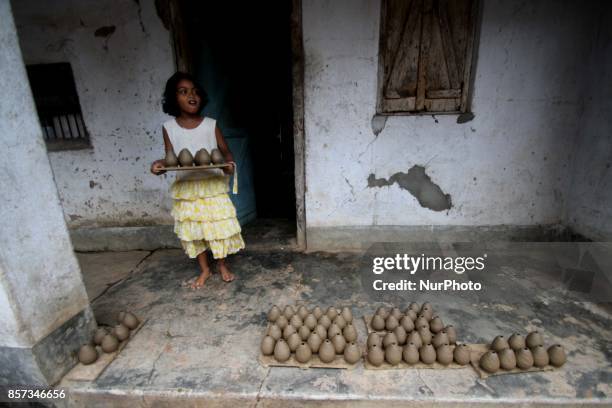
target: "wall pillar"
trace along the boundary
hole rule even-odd
[[[0,99],[0,167],[2,194],[0,207],[0,385],[48,385],[56,382],[76,363],[75,350],[89,339],[96,326],[77,261],[73,251],[43,139],[20,49],[9,1],[0,1],[0,87],[3,95]]]

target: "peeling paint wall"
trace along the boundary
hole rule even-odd
[[[373,0],[304,0],[303,7],[305,61],[306,206],[308,227],[391,225],[523,225],[561,223],[570,182],[572,152],[579,131],[584,87],[584,64],[596,33],[598,3],[541,1],[516,1],[484,0],[472,103],[473,120],[458,125],[457,115],[391,116],[385,121],[375,118],[378,60],[380,2]],[[421,165],[431,181],[452,198],[452,207],[444,211],[434,211],[421,205],[416,197],[398,183],[377,187],[367,185],[370,175],[390,181],[393,175]]]
[[[66,220],[70,226],[142,225],[172,222],[169,213],[170,200],[167,193],[170,178],[152,176],[149,172],[150,163],[163,155],[161,124],[168,117],[162,113],[160,102],[165,81],[173,71],[173,57],[168,33],[156,13],[153,1],[120,0],[66,0],[41,3],[35,0],[13,1],[13,9],[25,63],[71,62],[85,122],[93,145],[90,149],[49,153]]]
[[[576,152],[570,198],[568,205],[567,222],[574,230],[595,240],[612,240],[612,25],[612,5],[608,1],[606,10],[600,14],[599,28],[596,39],[592,46],[592,55],[589,61],[587,96],[584,112],[581,119],[582,128],[576,146]]]

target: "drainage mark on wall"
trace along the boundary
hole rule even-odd
[[[432,181],[430,177],[426,174],[423,166],[416,165],[409,169],[407,173],[401,172],[397,172],[387,179],[383,178],[376,178],[375,174],[370,174],[368,178],[368,187],[371,188],[389,186],[397,182],[399,187],[408,191],[416,198],[421,206],[436,211],[440,211],[449,210],[452,206],[452,202],[450,194],[445,194],[439,186]]]

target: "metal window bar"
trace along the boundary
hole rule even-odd
[[[76,147],[85,147],[89,145],[88,137],[81,110],[71,67],[69,63],[53,63],[51,64],[36,64],[27,66],[28,75],[43,132],[43,136],[48,146],[61,150]]]
[[[87,140],[87,134],[85,130],[81,113],[74,113],[70,114],[50,115],[41,115],[40,118],[41,126],[43,130],[43,134],[45,141],[51,142],[63,140],[75,140],[73,139]]]

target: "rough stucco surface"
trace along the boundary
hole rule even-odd
[[[14,12],[25,63],[71,62],[85,122],[92,142],[90,149],[49,153],[65,216],[70,226],[141,225],[171,222],[167,190],[170,179],[165,176],[155,177],[149,173],[150,162],[162,156],[163,149],[161,125],[168,118],[161,110],[161,94],[166,80],[173,72],[173,59],[168,32],[157,15],[152,1],[68,0],[51,2],[43,7],[36,0],[21,0],[14,3]]]
[[[0,100],[0,133],[2,137],[3,147],[0,151],[0,171],[2,175],[3,198],[0,202],[0,281],[0,342],[1,346],[20,347],[31,346],[89,305],[88,300],[67,230],[49,162],[43,141],[17,40],[8,2],[0,2],[0,64],[2,71],[0,86],[4,95]]]
[[[607,9],[600,17],[601,27],[593,46],[593,54],[589,66],[589,83],[587,88],[588,96],[581,122],[583,126],[581,130],[574,165],[574,172],[571,189],[571,198],[568,204],[567,222],[577,231],[595,239],[612,240],[612,82],[612,29],[609,24],[612,18],[612,6],[609,2]]]
[[[376,104],[380,2],[367,0],[353,1],[306,0],[303,5],[305,68],[306,194],[306,217],[309,227],[388,225],[519,225],[554,224],[561,221],[570,181],[570,158],[579,128],[583,69],[595,31],[596,13],[582,2],[522,1],[484,1],[472,107],[476,118],[464,124],[457,124],[457,115],[393,116],[389,118],[377,136],[372,131]],[[369,174],[386,179],[416,165],[423,166],[428,176],[452,198],[453,207],[447,211],[433,211],[420,205],[416,198],[396,183],[380,188],[368,188]]]

